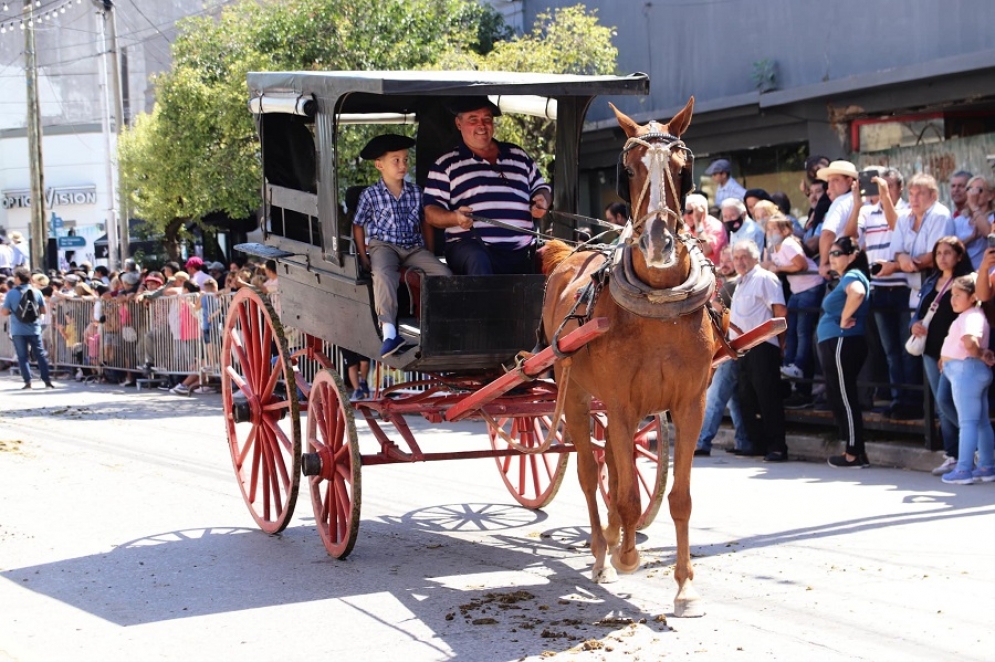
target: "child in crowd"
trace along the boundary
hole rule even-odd
[[[397,291],[402,265],[416,268],[428,275],[451,275],[450,271],[425,246],[422,194],[417,186],[404,180],[408,170],[408,149],[415,144],[413,138],[392,134],[384,134],[371,139],[360,153],[361,158],[373,161],[381,176],[379,181],[365,190],[360,196],[353,227],[357,255],[363,267],[372,272],[375,308],[382,330],[381,357],[387,357],[401,351],[405,341],[397,334]]]
[[[995,364],[995,355],[988,349],[990,332],[989,323],[979,307],[975,291],[976,273],[956,278],[952,285],[950,302],[953,310],[958,316],[951,325],[941,350],[940,368],[944,377],[949,381],[958,418],[959,434],[958,461],[954,469],[941,477],[942,482],[950,484],[970,484],[976,481],[995,482],[995,435],[989,420],[988,401],[988,389],[993,379],[991,366]],[[974,468],[975,451],[978,455],[978,467]]]

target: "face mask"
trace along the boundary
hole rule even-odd
[[[767,243],[774,248],[778,248],[782,244],[784,237],[778,233],[774,235],[767,235]]]
[[[743,223],[742,217],[732,221],[724,221],[723,223],[726,229],[731,233],[735,232],[739,230]]]

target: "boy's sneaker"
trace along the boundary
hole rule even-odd
[[[835,468],[864,468],[870,466],[869,460],[867,458],[866,454],[861,454],[855,457],[853,461],[847,459],[845,454],[838,456],[833,456],[828,459],[828,464]]]
[[[359,389],[362,393],[361,399],[369,399],[371,396],[371,392],[368,385],[367,381],[360,379]]]
[[[941,476],[941,481],[946,484],[954,484],[969,485],[974,482],[973,472],[968,470],[958,470],[954,470]]]
[[[783,377],[794,379],[800,379],[804,377],[803,371],[799,367],[794,364],[789,364],[780,368],[780,372]]]
[[[995,467],[990,467],[988,468],[978,468],[973,471],[972,475],[975,481],[988,483],[989,482],[995,482]]]
[[[384,358],[388,357],[398,352],[404,345],[404,340],[399,336],[393,338],[387,339],[383,342],[381,349],[381,357]]]
[[[957,463],[957,459],[946,454],[942,463],[942,464],[933,469],[931,473],[937,476],[941,476],[953,470]]]
[[[190,395],[190,389],[186,386],[181,383],[168,390],[171,393],[177,395],[182,395],[186,396]]]
[[[212,386],[202,385],[197,388],[195,392],[202,394],[216,394],[220,391]]]
[[[361,388],[358,388],[353,391],[350,396],[350,401],[352,402],[359,401],[365,399],[363,391]]]

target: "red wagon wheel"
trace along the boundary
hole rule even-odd
[[[318,372],[312,384],[309,401],[306,432],[307,452],[303,457],[303,473],[309,477],[312,501],[317,528],[328,553],[335,558],[345,558],[353,549],[359,529],[361,501],[361,459],[354,417],[342,380],[333,370],[325,369]]]
[[[634,438],[634,456],[635,472],[641,503],[645,505],[637,523],[637,530],[645,529],[653,522],[661,506],[666,489],[669,461],[669,442],[664,414],[658,414],[637,429]],[[604,414],[592,414],[592,436],[596,446],[595,457],[600,466],[599,477],[599,486],[606,503],[610,503],[610,495],[608,489],[608,472],[603,449],[607,434],[607,421]]]
[[[528,454],[520,453],[495,458],[503,481],[514,498],[522,505],[531,509],[542,508],[551,502],[559,489],[567,468],[569,457],[567,453],[548,452],[540,454]],[[529,448],[539,447],[544,441],[552,423],[550,416],[522,417],[496,419],[497,426],[519,445]],[[492,423],[487,424],[492,449],[505,450],[512,446],[496,432]],[[562,432],[558,432],[553,442],[554,446],[563,444]]]
[[[278,533],[286,527],[293,513],[299,488],[301,455],[300,408],[296,383],[282,326],[268,298],[252,288],[241,288],[232,301],[225,325],[221,358],[222,364],[221,379],[224,409],[230,453],[244,499],[259,528],[270,534]]]

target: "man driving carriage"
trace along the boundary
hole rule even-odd
[[[393,134],[384,134],[371,139],[360,153],[362,159],[373,160],[382,177],[378,182],[364,190],[360,196],[353,224],[357,255],[364,267],[372,272],[376,313],[382,328],[381,356],[386,357],[397,353],[404,345],[403,339],[398,336],[396,326],[398,304],[397,291],[402,265],[416,268],[428,275],[451,275],[450,270],[444,265],[425,247],[421,208],[422,193],[415,184],[405,181],[408,170],[408,149],[416,142],[409,137]]]
[[[533,231],[534,220],[542,217],[550,207],[552,199],[550,188],[541,175],[535,162],[521,147],[494,139],[494,118],[502,113],[486,96],[468,96],[457,99],[450,104],[462,141],[456,148],[438,158],[430,169],[424,192],[425,216],[429,225],[446,230],[445,254],[447,262],[454,273],[468,275],[533,273],[534,237],[512,228]],[[471,215],[487,217],[500,222],[502,226],[474,220]]]

